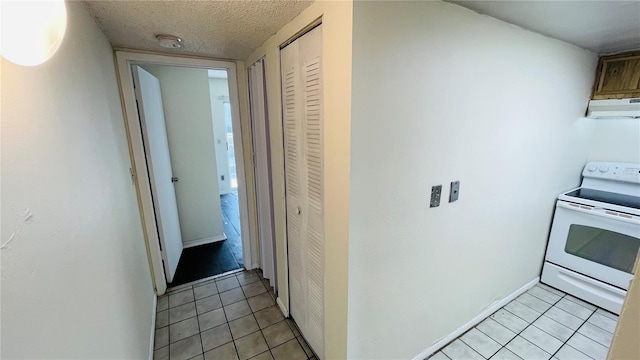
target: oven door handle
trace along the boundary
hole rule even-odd
[[[614,220],[630,223],[636,225],[640,225],[640,220],[638,217],[631,215],[625,215],[623,216],[610,214],[607,210],[600,208],[591,207],[588,209],[584,209],[579,205],[575,205],[561,201],[557,201],[557,207],[560,207],[575,211],[581,212]]]

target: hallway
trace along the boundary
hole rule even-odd
[[[223,359],[316,359],[291,318],[286,320],[275,302],[275,295],[267,280],[263,279],[260,271],[243,271],[216,279],[208,280],[171,289],[168,293],[158,298],[154,352],[154,360]]]

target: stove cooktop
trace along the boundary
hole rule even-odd
[[[564,195],[569,197],[596,201],[628,208],[640,209],[640,197],[591,189],[587,188],[578,188],[578,189],[565,193]]]

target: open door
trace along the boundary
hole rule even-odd
[[[178,178],[173,176],[164,115],[160,84],[159,80],[148,72],[138,66],[133,65],[133,72],[136,97],[146,159],[149,172],[154,209],[161,249],[165,274],[168,282],[172,282],[183,248],[174,183]]]

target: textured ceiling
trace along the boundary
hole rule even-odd
[[[623,51],[640,49],[640,1],[635,0],[609,1],[479,1],[446,0],[473,10],[548,36],[565,41],[600,54],[613,53]]]
[[[311,1],[272,0],[256,1],[97,1],[84,1],[85,7],[114,46],[136,49],[205,56],[230,59],[243,60],[266,40],[312,3]],[[183,45],[181,49],[167,49],[159,47],[155,38],[156,34],[170,34],[183,38]]]

